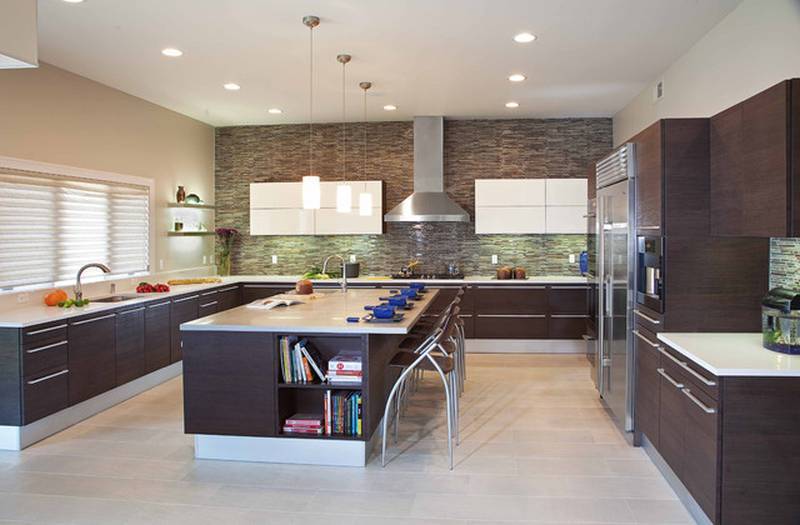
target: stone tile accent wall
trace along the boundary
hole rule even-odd
[[[386,223],[385,235],[253,237],[249,235],[249,183],[258,182],[299,181],[309,170],[308,125],[280,125],[276,126],[241,126],[216,129],[216,225],[239,228],[244,234],[234,252],[233,274],[267,273],[296,274],[320,263],[328,254],[356,255],[365,274],[387,274],[397,270],[412,257],[421,259],[424,271],[443,271],[447,264],[455,261],[466,274],[492,274],[491,254],[498,254],[501,264],[525,266],[531,274],[577,274],[578,263],[570,264],[567,256],[586,249],[585,235],[474,235],[474,223]],[[587,167],[612,149],[611,119],[445,120],[445,190],[474,217],[474,179],[479,178],[585,178]],[[324,180],[348,179],[384,180],[385,194],[384,211],[390,210],[413,191],[413,122],[348,124],[346,142],[342,140],[341,124],[314,125],[314,172]],[[346,146],[347,170],[342,169],[343,142]],[[364,167],[364,131],[367,136],[367,161]],[[278,255],[278,265],[271,265],[272,254]]]
[[[781,287],[800,290],[800,238],[772,238],[771,243],[770,274],[770,288]]]

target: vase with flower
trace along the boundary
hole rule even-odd
[[[216,228],[215,230],[218,248],[218,254],[217,271],[219,275],[224,276],[230,275],[231,269],[231,256],[233,245],[239,234],[238,230],[234,228]]]

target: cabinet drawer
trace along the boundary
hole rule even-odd
[[[633,311],[634,313],[634,322],[638,325],[653,333],[657,333],[663,331],[662,324],[662,315],[637,304]]]
[[[245,284],[242,288],[242,304],[247,304],[257,299],[264,298],[289,291],[294,287],[292,284],[288,283],[284,285],[279,285]]]
[[[660,376],[659,392],[660,400],[658,451],[673,471],[679,478],[683,478],[685,438],[685,396],[682,391],[685,386],[685,378],[681,368],[665,360],[662,355],[659,368],[657,370]]]
[[[166,366],[170,364],[171,337],[170,328],[170,318],[171,301],[162,301],[164,302],[148,305],[145,314],[145,369],[147,373]]]
[[[474,336],[475,319],[473,315],[469,314],[461,314],[459,316],[464,324],[465,338],[473,338]]]
[[[577,314],[586,315],[588,311],[588,303],[589,287],[584,286],[578,287],[554,286],[549,289],[548,300],[549,310],[551,314]]]
[[[682,392],[684,396],[684,409],[686,417],[684,442],[685,446],[684,465],[682,481],[693,497],[711,520],[715,522],[715,517],[717,506],[718,467],[719,407],[718,403],[703,392],[694,388],[690,378]]]
[[[584,315],[565,315],[560,314],[550,316],[548,327],[548,339],[581,339],[587,332],[587,317]]]
[[[548,337],[548,324],[546,315],[478,315],[475,319],[475,338],[494,339],[543,339]]]
[[[239,306],[241,303],[241,288],[238,286],[233,286],[222,288],[218,290],[218,311],[224,311]]]
[[[657,371],[660,366],[660,354],[658,350],[659,345],[654,334],[641,330],[634,330],[634,342],[636,369],[635,409],[634,413],[635,419],[635,431],[644,434],[657,450],[659,447],[660,376]]]
[[[26,425],[37,420],[67,408],[69,404],[69,370],[65,367],[51,370],[25,378],[23,387],[24,393],[24,421]]]
[[[216,313],[219,309],[218,291],[212,291],[201,293],[198,302],[198,317],[204,317]]]
[[[66,321],[62,321],[28,327],[22,329],[22,343],[24,348],[42,346],[49,343],[67,339],[67,329],[68,325]]]
[[[530,287],[507,285],[509,286],[490,286],[477,288],[475,296],[475,311],[479,314],[547,314],[548,305],[547,289],[543,287]]]
[[[23,374],[26,376],[31,376],[47,370],[66,365],[68,357],[68,342],[66,338],[62,340],[52,342],[44,341],[37,345],[32,344],[23,350]]]
[[[661,346],[663,358],[682,368],[688,379],[690,379],[695,389],[701,390],[715,400],[719,400],[719,379],[701,367],[691,361],[687,360],[683,355],[663,343]]]

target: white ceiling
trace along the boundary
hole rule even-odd
[[[364,79],[374,82],[369,101],[370,120],[405,120],[417,115],[442,115],[454,118],[612,116],[737,5],[739,0],[172,0],[87,0],[77,5],[58,0],[39,0],[40,56],[42,60],[213,125],[308,122],[309,31],[300,21],[305,14],[318,15],[323,21],[315,31],[315,121],[341,121],[341,67],[334,59],[339,52],[352,53],[347,85],[348,120],[361,120],[361,91],[356,84]],[[534,33],[539,38],[531,44],[516,44],[511,37],[522,30]],[[161,56],[161,48],[177,47],[185,53],[178,59]],[[523,72],[529,80],[515,85],[505,79],[513,72]],[[221,86],[228,81],[242,85],[239,92],[226,91]],[[505,109],[504,104],[512,100],[521,103],[517,110]],[[268,115],[270,106],[283,109],[283,115]],[[382,111],[384,104],[396,104],[397,112]]]

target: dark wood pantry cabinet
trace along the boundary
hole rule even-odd
[[[711,164],[710,184],[713,197],[711,201],[711,232],[716,235],[735,236],[790,237],[800,235],[800,78],[784,81],[712,117],[710,132]]]

